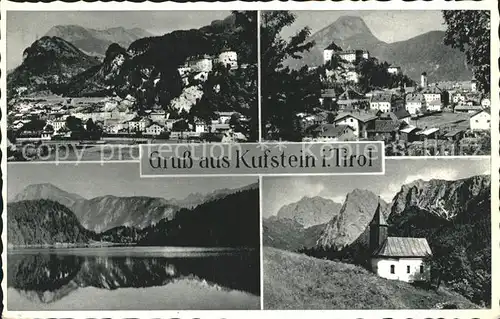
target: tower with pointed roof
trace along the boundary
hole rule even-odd
[[[386,240],[388,236],[388,226],[383,215],[381,211],[380,203],[380,199],[379,197],[378,205],[370,226],[370,240],[369,245],[371,253],[375,252],[379,247],[381,247]]]

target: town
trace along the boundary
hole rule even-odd
[[[395,88],[382,88],[372,89],[363,94],[356,90],[360,75],[353,66],[371,58],[369,52],[361,49],[344,51],[336,50],[335,46],[327,46],[323,52],[323,65],[330,64],[333,56],[343,63],[342,75],[346,84],[339,90],[338,85],[332,88],[323,87],[321,91],[320,106],[311,112],[300,112],[295,115],[300,119],[303,141],[315,141],[319,142],[368,140],[385,141],[386,155],[392,156],[405,155],[411,156],[450,155],[487,155],[490,151],[490,97],[477,89],[477,84],[474,78],[469,81],[441,81],[432,83],[425,70],[422,70],[420,81],[410,86],[403,82]],[[401,67],[389,64],[385,72],[390,75],[401,75]],[[336,70],[331,71],[326,69],[326,78],[333,76]],[[309,67],[310,71],[314,73],[315,67]]]
[[[202,55],[188,57],[184,64],[177,68],[183,87],[182,93],[171,101],[168,111],[159,105],[141,111],[136,98],[130,94],[123,98],[118,96],[106,97],[67,97],[53,94],[22,96],[23,87],[17,89],[19,96],[8,101],[8,136],[11,148],[15,150],[16,146],[31,144],[59,144],[63,143],[104,144],[176,143],[195,142],[244,142],[248,140],[248,129],[250,117],[235,111],[216,111],[202,119],[192,112],[194,107],[203,96],[203,85],[215,70],[233,73],[242,72],[249,68],[249,64],[238,64],[238,53],[225,46],[217,56]],[[220,84],[213,88],[220,91]]]

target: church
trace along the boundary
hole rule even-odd
[[[371,253],[371,269],[379,276],[387,279],[398,280],[407,282],[430,281],[430,266],[424,263],[425,258],[432,255],[431,250],[426,238],[400,237],[388,237],[388,226],[383,215],[380,210],[380,203],[379,203],[372,221],[370,225],[370,234],[369,245]]]

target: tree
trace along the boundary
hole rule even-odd
[[[242,62],[245,63],[257,63],[257,36],[256,38],[257,30],[257,17],[258,11],[232,11],[232,13],[235,17],[235,22],[234,22],[236,31],[234,35],[237,48],[233,48],[240,52],[238,59]]]
[[[321,89],[320,80],[316,73],[310,73],[306,67],[299,70],[291,70],[283,65],[288,58],[297,59],[302,58],[300,54],[313,48],[314,42],[305,42],[310,33],[309,28],[303,28],[288,40],[283,39],[280,34],[282,29],[293,24],[296,16],[287,11],[266,11],[262,14],[261,33],[261,44],[262,56],[261,60],[262,86],[262,108],[261,112],[263,125],[268,131],[264,133],[267,139],[277,137],[292,141],[300,141],[302,137],[298,131],[296,113],[304,111],[319,106],[319,100]]]
[[[82,121],[80,118],[77,118],[73,116],[68,116],[66,119],[66,126],[70,131],[75,132],[81,132],[85,131]]]
[[[490,90],[490,30],[491,26],[490,21],[490,12],[485,10],[447,10],[442,12],[447,27],[444,40],[445,44],[465,52],[468,64],[472,65],[473,73],[478,85],[478,90],[488,93]]]

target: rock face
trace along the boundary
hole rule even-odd
[[[101,30],[86,28],[76,25],[58,25],[53,27],[47,32],[46,36],[57,37],[61,38],[71,43],[81,50],[89,54],[100,56],[104,56],[107,49],[111,44],[115,43],[123,47],[128,47],[133,42],[138,39],[153,36],[150,33],[140,28],[126,29],[122,27],[118,27]]]
[[[399,215],[403,213],[405,208],[413,206],[431,213],[448,220],[452,220],[463,211],[468,209],[469,202],[480,195],[489,193],[491,181],[490,176],[485,175],[481,175],[455,181],[437,180],[424,181],[420,180],[402,186],[400,191],[396,195],[393,200],[391,206],[391,216]]]
[[[59,243],[87,243],[93,238],[94,234],[85,229],[80,223],[75,215],[66,207],[57,202],[49,200],[27,200],[8,204],[7,207],[9,214],[7,219],[8,237],[8,241],[9,245],[49,245]]]
[[[339,250],[352,243],[363,233],[371,221],[376,210],[377,206],[380,202],[382,212],[387,211],[387,204],[375,194],[366,190],[355,189],[346,196],[346,199],[338,215],[334,217],[329,221],[317,242],[317,246],[325,248],[333,248]]]
[[[369,50],[371,56],[375,57],[380,61],[384,61],[401,67],[403,73],[417,81],[422,71],[426,71],[429,77],[433,81],[445,80],[451,78],[459,80],[469,80],[472,75],[466,64],[465,54],[443,44],[444,32],[440,31],[432,31],[407,40],[391,43],[386,43],[375,37],[361,17],[343,16],[326,27],[312,35],[308,40],[316,43],[310,51],[303,54],[303,59],[289,59],[286,64],[292,67],[297,68],[305,65],[316,66],[323,64],[323,49],[334,42],[344,50],[357,49]]]
[[[15,96],[18,88],[25,87],[25,93],[31,93],[39,91],[47,91],[60,92],[65,83],[74,76],[99,63],[97,59],[84,53],[72,44],[58,37],[51,37],[45,36],[36,41],[24,51],[22,64],[12,71],[8,76],[8,93],[9,97]]]
[[[329,221],[338,214],[342,205],[331,200],[316,196],[314,197],[304,197],[297,202],[286,205],[280,208],[276,216],[281,219],[285,218],[293,220],[300,224],[306,228],[316,225],[323,224]]]

